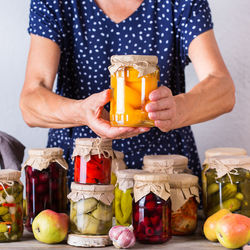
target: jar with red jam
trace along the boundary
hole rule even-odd
[[[163,243],[167,241],[171,238],[171,207],[169,179],[167,175],[147,173],[149,174],[145,174],[135,175],[134,178],[135,183],[134,186],[133,214],[133,221],[134,233],[137,240],[142,243],[149,243],[154,244],[159,243]]]
[[[172,235],[188,235],[194,233],[196,229],[197,225],[197,213],[198,205],[200,201],[199,196],[198,177],[193,175],[187,174],[172,174],[169,179],[171,198],[172,210],[171,221],[171,225]]]
[[[68,166],[66,162],[63,157],[63,150],[60,148],[46,148],[44,149],[33,149],[29,150],[29,156],[28,160],[24,164],[25,173],[26,179],[26,192],[27,212],[27,216],[25,226],[28,231],[32,232],[32,223],[34,219],[42,210],[49,209],[60,213],[62,212],[67,213],[67,172]]]
[[[112,146],[112,140],[97,138],[77,138],[75,142],[75,147],[73,153],[72,158],[74,158],[74,182],[82,184],[105,184],[107,185],[111,183],[111,167],[113,155]]]

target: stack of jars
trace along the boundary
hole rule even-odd
[[[60,148],[46,148],[44,149],[33,149],[29,150],[29,156],[28,160],[24,163],[24,167],[26,178],[26,194],[27,210],[26,212],[27,216],[25,226],[28,231],[32,231],[32,223],[34,219],[41,211],[46,209],[50,209],[56,212],[63,213],[67,213],[67,172],[68,166],[66,162],[63,157],[63,150]]]

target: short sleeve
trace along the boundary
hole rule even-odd
[[[187,65],[190,61],[188,54],[188,49],[190,44],[194,38],[203,33],[213,28],[212,18],[211,15],[211,11],[207,0],[174,0],[174,19],[178,44],[180,50],[180,54],[182,62],[182,64]]]
[[[31,0],[30,10],[29,23],[28,32],[33,34],[45,37],[49,39],[50,39],[58,44],[60,48],[62,48],[63,38],[63,29],[61,24],[62,18],[60,15],[61,11],[60,10],[60,5],[58,0]]]

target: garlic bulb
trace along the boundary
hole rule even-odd
[[[132,225],[128,227],[122,226],[115,226],[110,229],[109,234],[110,239],[113,241],[113,245],[117,248],[129,248],[133,246],[134,246],[136,240],[133,232],[133,228]]]

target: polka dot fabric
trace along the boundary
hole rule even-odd
[[[170,1],[154,0],[144,0],[140,6],[131,16],[119,23],[113,22],[96,4],[94,0],[31,0],[29,33],[45,37],[57,43],[61,50],[61,56],[58,74],[56,93],[63,96],[76,99],[83,99],[94,93],[110,88],[110,81],[108,69],[111,55],[119,54],[158,55],[160,71],[160,84],[169,87],[174,95],[185,92],[185,81],[184,72],[185,66],[189,63],[188,52],[189,43],[197,36],[213,27],[210,12],[207,0],[174,0]],[[143,156],[150,154],[180,154],[189,157],[189,167],[196,175],[200,175],[200,164],[193,135],[190,127],[185,127],[165,133],[154,127],[148,132],[132,138],[113,141],[113,148],[124,152],[126,164],[131,168],[141,168]],[[60,147],[64,149],[64,155],[70,165],[69,180],[73,182],[73,162],[71,158],[75,138],[82,137],[96,137],[95,133],[86,126],[61,129],[49,129],[48,147]]]

